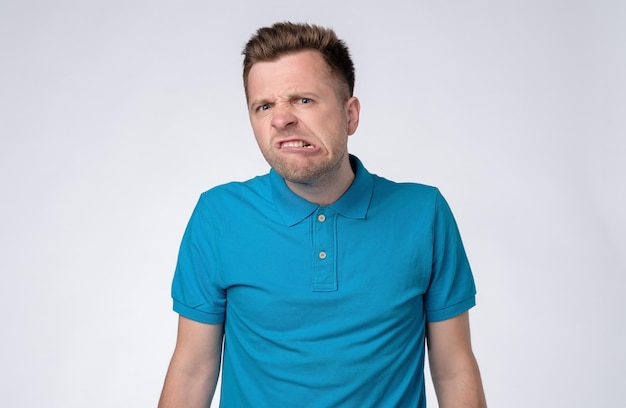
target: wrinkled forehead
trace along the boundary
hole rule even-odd
[[[271,93],[280,89],[287,90],[313,90],[320,87],[332,87],[341,99],[347,99],[349,95],[348,85],[343,77],[339,73],[334,72],[323,56],[319,51],[309,49],[284,54],[277,58],[271,60],[259,61],[252,64],[246,78],[246,100],[259,97],[259,93]]]

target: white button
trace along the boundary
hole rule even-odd
[[[324,222],[326,219],[325,215],[323,214],[319,214],[317,218],[319,222]]]
[[[320,251],[319,254],[319,258],[323,260],[324,259],[328,256],[327,255],[325,251]]]

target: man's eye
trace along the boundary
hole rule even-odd
[[[307,104],[312,102],[313,101],[309,98],[300,98],[299,101],[301,104]]]
[[[268,104],[264,104],[257,107],[257,111],[265,111],[269,109],[270,107],[270,105]]]

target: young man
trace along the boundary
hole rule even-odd
[[[428,343],[430,365],[440,407],[485,407],[479,371],[471,348],[467,310],[475,304],[474,282],[453,216],[437,189],[417,184],[397,184],[369,173],[357,158],[348,154],[347,140],[358,128],[360,103],[353,95],[354,69],[347,47],[331,30],[307,25],[280,23],[257,31],[244,50],[244,82],[251,124],[260,149],[272,169],[269,174],[241,183],[231,183],[213,188],[201,196],[183,237],[172,291],[175,311],[180,314],[177,343],[164,385],[159,407],[207,407],[213,397],[223,352],[221,407],[425,407],[424,370],[425,338]]]

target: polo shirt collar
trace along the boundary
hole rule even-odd
[[[352,167],[355,172],[355,177],[352,183],[346,192],[335,202],[327,207],[336,211],[345,217],[357,219],[365,219],[367,214],[373,191],[373,177],[365,168],[357,157],[350,155],[350,162]],[[300,222],[309,216],[320,207],[318,204],[312,203],[292,192],[286,184],[284,179],[272,169],[270,171],[270,182],[274,204],[282,218],[288,226],[292,226]]]

